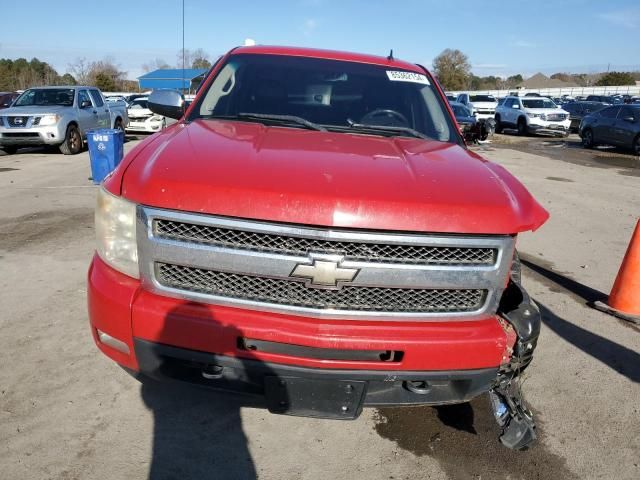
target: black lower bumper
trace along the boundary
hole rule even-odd
[[[214,389],[256,396],[260,403],[274,413],[331,418],[356,418],[364,406],[400,405],[436,405],[466,402],[479,395],[490,390],[495,384],[498,372],[498,368],[452,371],[399,371],[318,369],[278,364],[269,364],[255,360],[249,360],[184,349],[135,339],[134,346],[141,373],[157,379],[172,379],[185,381]]]

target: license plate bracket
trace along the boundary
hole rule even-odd
[[[271,413],[320,418],[343,419],[356,419],[361,412],[363,399],[366,389],[367,382],[362,381],[313,379],[296,377],[287,377],[266,376],[265,381],[265,391],[267,406]]]

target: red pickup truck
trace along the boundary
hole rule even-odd
[[[510,173],[467,149],[441,88],[426,68],[392,58],[299,48],[255,46],[233,49],[215,64],[189,108],[178,91],[157,90],[148,98],[152,111],[181,121],[135,146],[99,190],[96,214],[97,250],[88,273],[88,301],[92,334],[99,349],[128,370],[153,377],[180,379],[214,388],[258,395],[271,412],[329,418],[356,418],[365,406],[461,403],[490,391],[496,417],[503,427],[502,443],[520,449],[535,438],[534,424],[515,387],[519,373],[530,363],[540,328],[540,314],[520,284],[515,235],[541,226],[549,215]]]

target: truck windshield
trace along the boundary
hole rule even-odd
[[[471,96],[470,97],[470,101],[473,102],[496,102],[496,98],[490,95],[473,95]]]
[[[75,89],[62,88],[58,89],[50,88],[45,89],[28,89],[17,99],[14,105],[15,107],[24,106],[73,106],[75,93]]]
[[[218,118],[255,122],[293,128],[310,128],[352,133],[364,133],[374,135],[424,137],[446,142],[461,142],[440,95],[426,75],[394,68],[354,62],[279,55],[237,54],[230,57],[206,91],[202,92],[189,120]]]
[[[534,109],[543,108],[550,108],[554,109],[557,108],[556,104],[548,99],[522,99],[523,106],[526,108],[536,108]]]

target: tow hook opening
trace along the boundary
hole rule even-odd
[[[224,367],[217,365],[206,365],[201,371],[202,377],[208,380],[213,380],[222,378],[223,374]]]
[[[429,393],[430,387],[429,383],[423,380],[415,380],[411,381],[404,381],[404,387],[411,392],[417,394],[421,395],[425,395]]]

